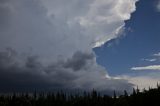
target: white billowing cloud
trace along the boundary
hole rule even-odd
[[[48,9],[48,14],[51,16],[59,18],[57,19],[62,19],[67,23],[70,28],[75,30],[75,28],[80,27],[82,31],[83,35],[80,36],[85,36],[88,40],[89,45],[93,47],[97,47],[102,45],[106,42],[112,39],[117,37],[119,32],[124,26],[124,21],[130,19],[131,13],[135,11],[136,7],[135,8],[135,4],[137,0],[86,0],[76,0],[72,0],[65,2],[61,0],[57,2],[57,0],[48,0],[44,1],[42,0]]]
[[[2,40],[0,44],[0,48],[2,48],[10,46],[18,51],[27,52],[30,50],[32,53],[45,56],[51,58],[51,55],[56,61],[58,57],[62,58],[71,57],[73,53],[78,50],[83,51],[91,51],[92,53],[92,48],[100,46],[106,42],[119,36],[119,32],[125,25],[124,21],[130,19],[131,13],[136,10],[135,4],[138,0],[68,0],[40,0],[27,0],[29,1],[23,0],[17,0],[13,1],[7,0],[4,2],[2,2],[0,6],[4,12],[3,18],[2,22],[6,25],[6,29],[2,31],[1,38]],[[3,7],[2,5],[7,5]]]
[[[131,70],[160,70],[160,65],[148,65],[150,66],[137,67],[132,67]]]
[[[92,50],[93,47],[97,47],[112,39],[119,37],[119,33],[125,25],[124,21],[129,20],[132,12],[136,10],[135,4],[138,0],[0,0],[0,11],[1,15],[0,22],[0,50],[3,50],[7,47],[11,47],[20,54],[24,54],[18,57],[20,59],[16,61],[17,56],[13,56],[5,55],[8,53],[0,53],[0,75],[3,76],[1,81],[10,80],[4,75],[10,75],[12,80],[17,81],[16,78],[23,76],[22,78],[24,82],[28,83],[35,77],[37,80],[33,83],[42,82],[46,84],[64,87],[73,88],[83,88],[87,89],[95,88],[104,90],[108,88],[111,89],[117,88],[118,89],[130,88],[133,85],[124,80],[110,78],[106,78],[106,74],[109,76],[105,69],[97,64],[95,56]],[[30,56],[30,54],[39,56],[39,61],[37,61],[35,57]],[[12,68],[14,68],[15,73],[13,73]],[[21,60],[21,58],[25,60]],[[16,62],[21,61],[23,62]],[[10,49],[9,52],[10,55]]]

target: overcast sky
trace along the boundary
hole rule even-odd
[[[86,90],[90,90],[94,89],[105,92],[116,90],[121,91],[126,90],[131,91],[133,87],[137,86],[136,80],[138,79],[143,82],[152,79],[152,82],[141,86],[146,88],[146,85],[153,84],[158,80],[154,73],[152,73],[152,77],[148,77],[148,71],[143,75],[137,73],[133,75],[133,71],[150,70],[160,71],[159,64],[144,64],[147,62],[159,62],[159,49],[158,51],[160,37],[159,26],[159,19],[160,15],[159,10],[159,6],[160,2],[157,0],[143,2],[143,0],[92,0],[52,0],[0,0],[0,79],[0,89],[3,91],[11,91],[15,90],[19,91],[28,90],[55,90],[59,89],[66,90],[73,90],[77,89]],[[143,64],[136,64],[139,60]]]

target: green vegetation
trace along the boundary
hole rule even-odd
[[[10,95],[1,95],[0,98],[0,106],[160,106],[160,86],[159,86],[155,89],[149,89],[148,91],[144,89],[143,92],[139,92],[138,88],[137,90],[133,89],[133,93],[130,95],[128,95],[126,91],[124,91],[124,95],[117,97],[115,92],[113,92],[113,97],[105,95],[101,95],[96,92],[97,91],[93,91],[90,93],[85,92],[82,94],[76,94],[68,95],[62,92],[60,93],[41,93],[27,94],[29,93],[22,94],[18,93]]]

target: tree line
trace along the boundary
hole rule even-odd
[[[149,90],[145,90],[145,88],[141,93],[140,91],[137,87],[137,89],[133,89],[133,93],[129,95],[126,90],[125,92],[124,90],[124,94],[119,96],[117,96],[115,91],[113,92],[113,96],[103,95],[94,90],[92,92],[88,93],[89,92],[85,92],[82,94],[67,94],[63,92],[51,93],[47,92],[49,93],[21,93],[5,94],[1,94],[0,97],[0,106],[160,106],[160,86],[158,85],[157,84],[157,88],[151,89],[153,88],[149,88]]]

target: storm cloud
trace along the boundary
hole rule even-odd
[[[102,67],[97,65],[95,61],[94,54],[90,54],[79,52],[79,51],[74,54],[71,58],[65,61],[59,61],[55,63],[52,63],[47,66],[43,66],[43,64],[39,61],[37,56],[19,57],[15,51],[11,49],[7,49],[6,51],[0,52],[0,87],[1,85],[0,90],[5,92],[10,91],[25,91],[42,90],[49,91],[61,89],[69,90],[74,91],[75,89],[84,90],[92,90],[93,88],[104,92],[111,91],[115,89],[118,91],[122,91],[122,90],[126,89],[131,91],[133,84],[128,83],[127,80],[119,79],[114,79],[109,78],[106,76],[107,74],[106,70]]]
[[[68,0],[6,0],[0,0],[0,13],[2,14],[0,17],[0,75],[0,81],[1,89],[5,90],[13,88],[14,89],[46,89],[50,90],[55,89],[78,89],[87,90],[96,89],[101,91],[110,90],[118,90],[131,89],[133,85],[126,80],[122,79],[116,79],[106,76],[109,76],[106,70],[101,66],[96,63],[96,56],[92,50],[92,48],[101,46],[106,42],[112,39],[114,39],[120,36],[119,32],[123,29],[125,25],[124,21],[130,19],[131,15],[136,9],[135,4],[138,0]],[[7,46],[9,48],[6,50]]]

